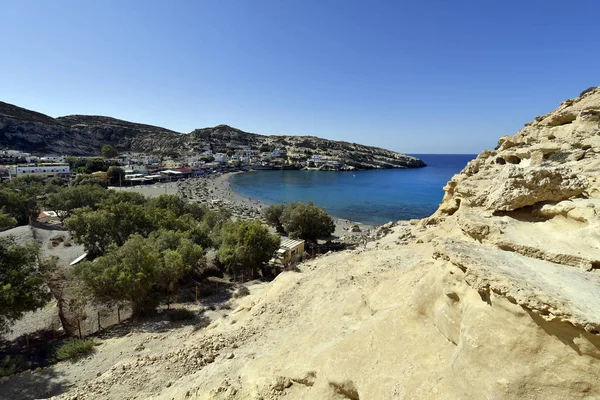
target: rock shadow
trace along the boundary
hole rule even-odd
[[[65,377],[58,373],[52,368],[48,368],[36,373],[21,374],[9,377],[7,381],[0,383],[0,400],[33,399],[47,398],[59,395],[69,390],[74,385],[65,378]]]

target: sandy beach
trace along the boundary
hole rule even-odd
[[[111,187],[111,189],[117,190],[134,191],[150,197],[154,197],[164,194],[173,194],[178,195],[188,200],[206,204],[209,208],[225,208],[230,210],[234,217],[258,219],[264,222],[262,215],[262,209],[270,205],[261,201],[241,196],[230,188],[230,180],[232,176],[243,172],[232,172],[228,173],[215,173],[200,177],[190,178],[176,182],[156,184],[144,186],[122,187]],[[355,237],[368,235],[375,230],[375,226],[338,218],[334,218],[336,228],[333,236],[337,238],[344,238],[351,240]],[[357,226],[360,231],[352,232],[352,228]]]

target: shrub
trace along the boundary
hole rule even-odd
[[[84,357],[92,354],[95,350],[94,348],[95,344],[92,339],[84,340],[76,339],[72,339],[60,345],[56,351],[56,356],[59,361],[69,360],[76,361]]]
[[[211,322],[209,318],[205,317],[202,317],[200,321],[196,324],[194,326],[192,330],[192,332],[196,332],[201,329],[205,328],[209,326]]]
[[[185,321],[194,319],[196,315],[194,312],[187,309],[173,309],[175,310],[170,310],[168,314],[169,320],[173,322]]]
[[[234,292],[233,297],[235,298],[239,298],[244,297],[250,295],[250,293],[249,289],[245,286],[241,286],[239,289]]]
[[[4,358],[0,360],[0,377],[5,376],[10,376],[25,370],[28,368],[27,362],[25,360],[22,356],[17,356],[13,357],[9,356],[5,356]]]
[[[588,93],[592,91],[597,88],[596,86],[592,86],[585,90],[580,93],[579,97],[583,96],[583,95]]]

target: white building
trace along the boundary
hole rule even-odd
[[[9,174],[12,179],[22,176],[38,176],[44,178],[50,178],[58,176],[62,178],[69,179],[71,175],[70,167],[69,164],[59,163],[48,163],[50,164],[30,165],[20,165],[9,167]]]
[[[228,161],[228,157],[226,154],[222,153],[218,153],[214,155],[214,158],[216,162],[225,163]]]
[[[40,158],[40,162],[47,163],[64,163],[65,161],[65,157],[63,156],[46,156]]]
[[[30,153],[22,152],[18,150],[0,150],[0,159],[3,159],[4,162],[8,161],[9,162],[17,162],[24,159],[27,163],[31,163],[39,161],[39,157],[30,155]]]

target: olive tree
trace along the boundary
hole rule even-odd
[[[224,224],[220,231],[220,246],[217,253],[217,258],[234,277],[241,273],[246,273],[250,272],[255,273],[257,268],[270,259],[279,246],[280,240],[279,236],[270,234],[268,228],[264,226],[258,221],[248,221],[239,219],[235,221],[229,221]]]
[[[153,247],[141,235],[134,235],[121,247],[111,246],[106,255],[98,258],[92,262],[84,262],[77,265],[74,273],[79,277],[95,299],[101,302],[110,302],[127,301],[131,302],[133,314],[137,315],[141,312],[146,296],[156,282],[159,270],[161,266],[161,260],[159,252]]]
[[[277,204],[275,205],[271,205],[267,207],[263,210],[263,215],[267,223],[275,228],[277,232],[282,234],[286,233],[284,228],[281,222],[281,217],[285,209],[285,204]]]
[[[103,146],[101,150],[101,153],[104,158],[112,158],[116,157],[118,153],[117,152],[114,148],[113,146],[107,144]]]
[[[310,201],[307,203],[295,202],[286,206],[281,216],[281,224],[290,237],[303,239],[312,243],[316,243],[318,239],[325,239],[331,236],[335,230],[335,225],[333,219],[326,213],[324,209],[315,205]]]
[[[32,246],[17,246],[15,239],[11,237],[0,238],[0,333],[6,331],[12,322],[18,319],[27,311],[32,311],[44,305],[50,299],[50,293],[44,284],[45,280],[45,270],[37,265],[37,249]]]

